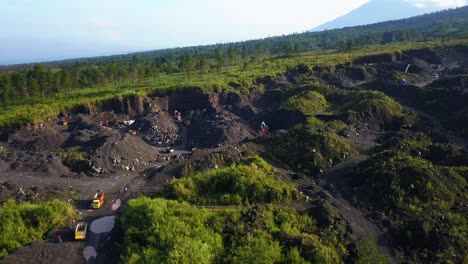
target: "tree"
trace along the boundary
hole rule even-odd
[[[242,59],[245,61],[249,59],[250,55],[250,54],[249,50],[245,44],[242,47],[241,54],[242,52]]]
[[[208,72],[209,66],[209,64],[207,60],[204,56],[200,56],[199,60],[198,61],[197,66],[196,66],[198,70],[202,73],[204,73]]]
[[[0,77],[0,94],[2,101],[4,105],[8,105],[10,103],[12,90],[11,76],[9,74],[5,74],[1,76]]]
[[[228,54],[229,64],[236,64],[237,50],[233,45],[230,45],[228,49]]]
[[[301,51],[302,53],[303,48],[302,44],[299,42],[295,42],[294,44],[293,51],[294,53],[299,54]]]
[[[255,56],[258,58],[262,58],[264,56],[265,52],[265,48],[263,44],[264,43],[258,43],[256,46],[256,51]]]
[[[26,96],[28,95],[27,86],[27,80],[24,74],[17,72],[12,75],[12,84],[17,92],[18,95],[21,96]]]
[[[81,88],[87,87],[91,84],[89,80],[88,73],[87,71],[83,71],[79,73],[78,77],[78,81],[80,85]]]
[[[61,80],[60,82],[62,87],[66,90],[70,90],[72,87],[72,82],[71,73],[67,70],[65,69],[61,71]]]
[[[61,79],[61,72],[57,72],[57,73],[53,75],[52,85],[53,87],[53,92],[56,93],[60,93],[62,92]]]
[[[196,60],[194,56],[190,54],[186,54],[186,53],[182,55],[179,65],[179,68],[183,71],[187,73],[187,76],[189,76],[191,71],[195,68],[196,64]]]
[[[32,70],[27,74],[29,75],[34,79],[35,79],[38,85],[39,85],[38,92],[35,96],[42,96],[47,89],[48,89],[48,85],[46,73],[46,70],[44,66],[40,64],[36,65],[35,65]]]
[[[41,87],[44,94],[47,95],[51,94],[53,92],[54,78],[54,74],[49,68],[44,75],[43,80],[43,86]]]
[[[216,48],[214,52],[214,56],[217,63],[216,66],[217,70],[219,71],[224,64],[225,58],[224,60],[224,55],[221,49],[220,48]]]
[[[35,99],[39,97],[40,93],[40,87],[38,82],[33,76],[29,76],[31,77],[28,77],[28,82],[29,94]]]
[[[352,39],[348,39],[345,44],[345,48],[346,54],[347,52],[349,56],[349,60],[351,60],[351,54],[354,47],[354,43]]]
[[[283,46],[283,51],[285,55],[289,57],[290,56],[292,55],[293,49],[292,49],[290,44],[289,43],[285,43]]]

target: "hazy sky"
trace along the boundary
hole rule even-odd
[[[88,56],[108,55],[136,51],[195,45],[210,44],[259,38],[305,31],[344,14],[367,2],[368,0],[235,0],[229,1],[217,0],[6,0],[0,0],[0,64],[6,64],[52,60]],[[466,4],[467,0],[406,0],[420,6],[430,1],[447,7]]]

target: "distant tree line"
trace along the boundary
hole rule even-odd
[[[368,25],[318,32],[308,32],[242,42],[161,50],[122,55],[76,59],[45,63],[41,65],[19,65],[0,68],[0,101],[3,105],[7,105],[15,98],[22,97],[39,98],[69,90],[96,86],[125,81],[137,81],[143,78],[156,77],[160,74],[184,73],[188,79],[194,73],[220,72],[222,67],[236,65],[241,66],[245,70],[249,65],[259,63],[267,56],[295,56],[305,51],[321,49],[332,49],[351,54],[351,50],[362,45],[383,44],[399,42],[412,42],[429,40],[468,37],[468,7],[463,7],[411,18]]]
[[[101,63],[94,65],[85,64],[78,62],[58,68],[48,65],[37,64],[32,67],[10,71],[0,71],[0,103],[4,106],[8,106],[15,98],[23,98],[40,99],[51,95],[87,87],[103,86],[111,83],[128,82],[137,82],[142,79],[151,78],[156,78],[161,74],[183,73],[188,77],[195,72],[204,74],[213,71],[218,72],[222,67],[234,65],[242,61],[246,63],[257,62],[264,56],[265,48],[259,43],[252,55],[246,47],[239,49],[234,46],[230,46],[226,49],[218,48],[214,50],[212,55],[183,53],[179,58],[174,59],[160,56],[151,60],[147,60],[134,56],[130,62],[114,63]]]

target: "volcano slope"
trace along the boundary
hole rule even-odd
[[[39,241],[15,251],[1,244],[11,254],[1,259],[2,263],[26,263],[33,258],[40,262],[101,263],[122,262],[135,263],[196,260],[201,263],[225,262],[248,263],[374,263],[467,262],[467,173],[468,159],[465,150],[449,140],[449,133],[460,131],[450,128],[433,131],[431,121],[403,105],[425,110],[416,100],[421,93],[431,92],[433,87],[400,86],[397,78],[405,77],[415,85],[430,81],[427,74],[435,59],[444,57],[443,51],[427,54],[425,50],[409,52],[397,63],[364,61],[374,58],[362,58],[362,65],[338,65],[335,69],[301,66],[280,76],[258,80],[248,94],[225,91],[207,94],[195,88],[138,98],[113,99],[95,107],[79,107],[50,120],[24,127],[8,136],[8,140],[1,143],[0,175],[1,179],[0,203],[10,199],[39,203],[58,197],[74,205],[79,213],[75,220],[91,222],[105,216],[117,216],[116,227],[109,233],[92,233],[84,243],[65,241],[59,244],[51,242],[57,230],[48,231],[49,240]],[[102,209],[89,210],[89,201],[98,188],[108,195]],[[408,61],[417,62],[421,70],[408,75],[401,70]],[[258,135],[263,120],[270,127],[266,136]],[[61,224],[63,232],[75,224]],[[181,121],[173,114],[181,111]]]

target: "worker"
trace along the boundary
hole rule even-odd
[[[109,121],[106,121],[105,124],[106,127],[109,127]]]
[[[57,239],[59,243],[62,243],[63,242],[60,234],[58,234]]]

